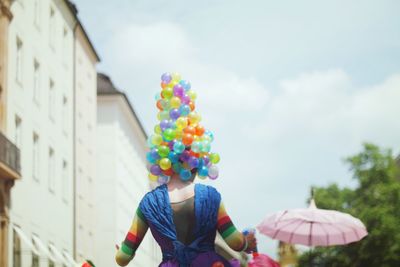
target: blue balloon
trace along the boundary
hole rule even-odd
[[[178,141],[177,140],[173,146],[173,150],[177,153],[179,154],[181,153],[185,150],[185,146],[182,142]]]
[[[186,91],[190,90],[191,89],[191,85],[190,82],[189,82],[185,80],[181,80],[180,83],[185,90]]]
[[[156,159],[153,158],[151,152],[147,152],[146,155],[146,157],[147,161],[151,163],[152,164],[156,163]]]
[[[198,172],[199,176],[205,177],[208,176],[208,168],[205,166],[203,166],[199,168]]]
[[[157,148],[153,148],[150,152],[152,158],[156,160],[160,158],[158,151],[158,150]]]
[[[170,159],[171,163],[175,163],[178,162],[179,158],[179,156],[176,152],[172,151],[170,151],[168,157]]]
[[[189,180],[191,176],[191,172],[189,170],[185,169],[181,169],[180,174],[180,176],[181,180],[186,181],[188,181]]]
[[[179,109],[181,115],[183,116],[187,116],[191,111],[190,106],[188,105],[181,105]]]
[[[181,163],[177,162],[178,163],[174,163],[172,166],[172,167],[174,171],[174,172],[179,174],[182,169],[182,167]]]

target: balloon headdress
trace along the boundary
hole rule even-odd
[[[178,174],[181,180],[187,181],[197,172],[199,178],[204,179],[209,178],[215,180],[218,176],[218,168],[215,164],[219,163],[220,157],[217,153],[211,153],[211,144],[214,138],[213,133],[203,127],[200,123],[201,117],[195,110],[196,93],[191,89],[191,85],[187,80],[182,80],[180,75],[176,73],[164,73],[161,77],[161,93],[156,93],[156,105],[159,111],[157,117],[159,121],[154,128],[154,132],[148,139],[149,153],[148,151],[146,157],[149,164],[149,179],[160,184],[168,183],[173,174]]]

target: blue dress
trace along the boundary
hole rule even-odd
[[[222,198],[215,188],[200,184],[195,184],[194,209],[196,221],[195,230],[195,240],[190,244],[186,246],[177,239],[176,229],[173,220],[173,211],[170,202],[167,185],[164,184],[146,194],[138,206],[146,219],[152,234],[162,251],[163,259],[159,266],[164,267],[197,267],[220,266],[231,266],[229,262],[215,252],[214,246],[217,228],[217,219],[219,206]]]

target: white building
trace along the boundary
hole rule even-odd
[[[94,208],[95,205],[93,185],[96,180],[95,163],[96,165],[96,126],[97,104],[97,80],[96,63],[99,62],[99,58],[85,30],[77,18],[78,23],[75,29],[75,91],[73,103],[74,103],[74,156],[75,154],[74,165],[75,188],[74,195],[75,202],[74,215],[74,232],[75,256],[79,263],[87,259],[92,259],[96,263],[94,256],[94,236],[93,230],[95,225]],[[72,9],[77,10],[74,5],[70,3]]]
[[[116,266],[114,259],[116,250],[115,245],[123,241],[128,231],[139,202],[145,193],[150,190],[145,163],[146,135],[141,124],[125,94],[115,88],[107,75],[99,74],[98,79],[97,150],[97,176],[95,185],[96,197],[96,209],[95,252],[96,266],[103,267]],[[145,267],[156,266],[162,261],[160,251],[149,231],[148,232],[130,266],[141,266]]]
[[[70,256],[73,252],[73,147],[73,70],[74,28],[76,20],[66,1],[56,0],[15,0],[11,7],[13,18],[9,30],[9,54],[8,89],[7,134],[21,150],[21,180],[15,183],[11,197],[10,227],[9,242],[9,266],[70,266],[74,263]]]

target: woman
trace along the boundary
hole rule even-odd
[[[207,175],[214,180],[218,175],[215,164],[219,162],[219,155],[210,152],[210,144],[213,140],[211,132],[206,133],[203,127],[199,125],[200,118],[194,111],[194,102],[195,98],[188,82],[181,80],[179,75],[163,74],[161,85],[163,89],[156,105],[164,114],[159,115],[161,120],[159,128],[155,127],[155,134],[151,136],[149,144],[151,149],[147,156],[147,160],[152,164],[150,168],[150,176],[151,180],[158,179],[162,184],[144,196],[137,209],[130,229],[116,255],[116,262],[121,266],[127,265],[133,258],[149,227],[153,236],[161,248],[163,257],[160,267],[183,267],[232,266],[226,260],[215,252],[214,244],[217,230],[225,241],[233,250],[249,252],[256,250],[256,242],[254,234],[244,235],[237,230],[229,217],[221,200],[221,196],[215,188],[201,184],[192,183],[197,175],[204,179]],[[168,121],[162,119],[166,116],[168,111]]]

